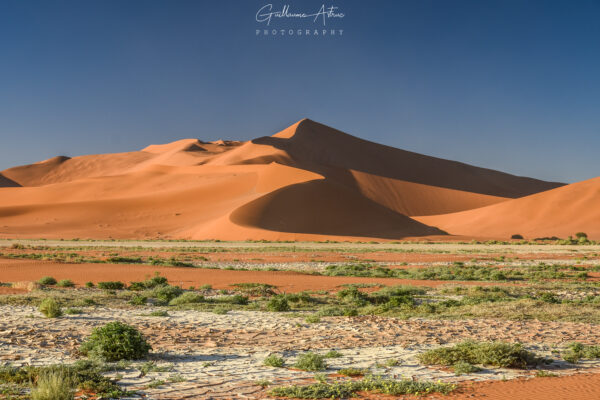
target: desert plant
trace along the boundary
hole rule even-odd
[[[39,307],[39,311],[43,314],[48,318],[56,318],[62,316],[62,311],[60,306],[56,300],[52,298],[46,298],[40,303]]]
[[[135,295],[131,297],[129,301],[129,304],[139,306],[145,305],[147,301],[148,300],[146,296],[139,295]]]
[[[315,353],[309,352],[300,355],[294,365],[295,368],[306,371],[321,371],[326,369],[327,365],[325,362],[325,357]]]
[[[600,346],[596,345],[586,345],[576,342],[574,342],[569,344],[566,350],[561,353],[561,357],[566,361],[572,363],[576,363],[582,359],[596,359],[600,358]]]
[[[87,288],[91,288],[95,287],[95,284],[93,282],[89,281],[85,283],[85,285]]]
[[[588,237],[588,235],[584,232],[577,232],[575,235],[577,239],[581,239],[583,238],[587,239]]]
[[[284,363],[284,359],[276,354],[272,354],[270,355],[264,359],[263,364],[266,366],[274,367],[279,368],[283,367]]]
[[[326,358],[338,358],[343,357],[343,354],[335,350],[330,350],[323,356]]]
[[[273,298],[268,302],[266,306],[267,310],[275,312],[283,312],[288,311],[291,309],[289,304],[285,298],[283,297],[277,297]]]
[[[146,356],[151,349],[151,347],[137,329],[126,324],[117,321],[109,323],[102,327],[94,329],[86,341],[81,345],[80,350],[84,355],[110,362],[122,360],[127,360],[140,359]]]
[[[31,396],[31,400],[74,400],[73,383],[71,376],[63,370],[51,370],[39,375],[35,386],[32,387]]]
[[[339,370],[338,373],[345,376],[354,377],[359,376],[363,376],[368,372],[364,370],[350,367],[352,368],[344,368]]]
[[[57,282],[57,286],[62,287],[74,287],[75,285],[73,281],[69,279],[64,279]]]
[[[67,308],[69,309],[65,310],[65,314],[70,315],[75,315],[82,314],[83,311],[81,309],[75,308]]]
[[[477,372],[481,370],[482,369],[469,363],[464,361],[459,361],[453,365],[452,369],[456,375],[460,375],[465,374]]]
[[[546,361],[523,349],[522,344],[515,344],[499,342],[480,342],[466,341],[451,347],[442,347],[430,350],[420,354],[417,357],[421,363],[429,365],[442,365],[451,366],[461,362],[494,366],[508,368],[523,368],[540,364]]]
[[[183,291],[180,287],[176,286],[164,285],[166,286],[158,286],[154,288],[151,295],[158,300],[164,303],[168,303],[183,293]]]
[[[516,239],[521,240],[525,238],[520,234],[513,234],[511,237],[511,239]]]
[[[38,283],[39,283],[42,285],[54,285],[57,283],[56,279],[50,276],[46,276],[39,279]]]
[[[168,304],[172,305],[190,304],[203,302],[205,300],[204,296],[201,295],[196,293],[190,292],[185,292],[180,296],[172,299]]]
[[[118,281],[107,281],[103,282],[98,282],[97,286],[101,289],[106,290],[119,290],[123,289],[126,285],[122,282]]]

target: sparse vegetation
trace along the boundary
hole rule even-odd
[[[437,365],[452,366],[458,363],[464,363],[485,365],[508,368],[523,368],[542,364],[546,361],[538,357],[534,354],[523,349],[522,345],[516,344],[497,342],[480,342],[466,341],[450,347],[441,347],[419,354],[418,358],[421,363],[428,365]]]
[[[284,366],[284,359],[276,354],[272,354],[270,355],[264,359],[263,364],[266,366],[280,368]]]
[[[117,281],[107,281],[103,282],[98,282],[97,286],[101,289],[106,290],[120,290],[124,289],[125,285],[123,282]]]
[[[74,282],[69,279],[64,279],[57,282],[57,286],[62,287],[73,287],[75,286]]]
[[[561,357],[566,361],[572,363],[576,363],[583,359],[596,359],[600,358],[600,346],[596,345],[586,345],[576,342],[574,342],[569,344],[566,350],[561,353]]]
[[[295,368],[306,371],[321,371],[327,369],[327,365],[325,361],[325,357],[321,355],[312,352],[308,352],[300,355],[294,365]]]
[[[60,306],[56,300],[52,298],[47,298],[41,301],[39,306],[39,310],[42,314],[48,318],[56,318],[62,316],[62,311]]]
[[[38,282],[42,285],[56,285],[57,283],[56,279],[50,276],[45,276],[47,277],[42,277]]]

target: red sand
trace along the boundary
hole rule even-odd
[[[462,400],[464,399],[511,400],[600,400],[600,374],[579,374],[562,377],[549,377],[478,383],[466,386],[460,393],[444,396],[444,399]]]
[[[124,264],[73,264],[46,262],[30,260],[0,259],[0,275],[5,282],[26,281],[35,281],[45,276],[51,276],[58,280],[65,279],[70,279],[78,285],[83,285],[88,281],[96,282],[103,281],[120,281],[127,282],[143,280],[153,275],[157,271],[164,276],[173,284],[186,288],[190,286],[198,287],[205,284],[210,284],[216,289],[229,289],[231,284],[248,282],[265,283],[277,286],[280,291],[289,293],[310,290],[335,290],[344,284],[357,283],[375,283],[389,286],[396,285],[406,285],[435,287],[446,284],[486,285],[481,282],[414,280],[384,278],[336,277],[310,275],[281,271],[240,271],[213,269],[166,267]]]

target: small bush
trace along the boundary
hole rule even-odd
[[[363,370],[364,369],[352,368],[345,368],[339,370],[338,373],[345,376],[354,377],[359,376],[363,376],[365,375],[367,371]]]
[[[105,290],[119,290],[123,289],[126,285],[122,282],[118,281],[107,281],[105,282],[98,282],[98,288]]]
[[[274,367],[279,368],[283,367],[284,363],[284,359],[274,354],[270,354],[262,363],[266,366]]]
[[[62,287],[74,287],[75,285],[73,281],[69,279],[65,279],[57,282],[57,286]]]
[[[98,358],[108,362],[112,362],[122,360],[131,360],[140,359],[146,356],[151,349],[151,347],[136,328],[117,321],[109,323],[104,326],[99,328],[95,328],[89,338],[81,345],[80,350],[83,354],[94,358]]]
[[[157,310],[149,313],[148,316],[159,317],[168,317],[169,315],[167,311],[163,310]]]
[[[452,366],[453,371],[457,375],[467,374],[477,372],[481,370],[482,369],[469,363],[464,361],[459,361]]]
[[[513,234],[511,237],[511,239],[523,240],[525,238],[520,234]]]
[[[31,400],[70,400],[74,399],[73,382],[70,375],[60,370],[50,371],[40,374],[38,377],[35,387],[32,388],[31,395]]]
[[[56,300],[52,298],[47,298],[41,301],[39,308],[39,311],[43,314],[48,318],[56,318],[62,316],[62,311],[60,306]]]
[[[319,316],[315,314],[311,314],[313,315],[310,315],[305,318],[305,322],[310,323],[318,323],[321,321]]]
[[[338,358],[343,357],[343,354],[335,350],[331,350],[325,354],[324,357],[327,358]]]
[[[577,239],[583,239],[581,238],[587,239],[588,237],[588,235],[584,232],[577,232],[575,235]]]
[[[306,371],[320,371],[324,370],[328,367],[325,362],[325,357],[315,353],[309,352],[303,354],[299,356],[294,366],[295,368]]]
[[[88,288],[94,288],[95,286],[95,284],[93,282],[89,281],[85,283],[85,286]]]
[[[291,308],[289,304],[285,298],[283,297],[275,297],[277,298],[272,298],[267,304],[266,308],[270,311],[275,312],[282,312],[289,311]]]
[[[524,368],[528,366],[534,366],[543,363],[545,360],[538,358],[534,354],[523,349],[521,344],[514,344],[498,342],[478,342],[466,341],[451,347],[441,347],[419,354],[418,358],[421,363],[428,365],[442,365],[451,366],[461,362],[494,366],[508,368]]]
[[[572,363],[576,363],[582,359],[596,359],[600,358],[600,346],[591,346],[580,344],[582,343],[574,342],[569,344],[566,350],[561,353],[561,357],[566,361]]]
[[[152,296],[158,300],[166,304],[183,293],[183,290],[177,286],[170,286],[159,286],[155,288],[152,292]]]
[[[228,313],[231,309],[230,307],[222,305],[217,305],[219,306],[214,307],[212,311],[214,313],[220,315],[224,315]]]
[[[133,295],[129,301],[129,304],[138,306],[142,306],[146,304],[148,299],[147,298],[146,296],[138,295]]]
[[[180,296],[173,299],[169,302],[169,304],[174,306],[184,304],[202,303],[205,299],[204,296],[191,292],[187,292],[185,293],[184,293]]]
[[[81,309],[75,308],[68,308],[65,312],[65,314],[70,315],[75,315],[82,314],[83,311]]]
[[[57,283],[56,279],[50,276],[45,276],[47,277],[43,277],[37,282],[40,283],[42,285],[54,285]]]

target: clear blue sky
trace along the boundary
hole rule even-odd
[[[560,1],[490,0],[396,0],[274,1],[262,0],[174,1],[124,0],[54,1],[1,0],[0,8],[0,169],[60,155],[72,155],[137,150],[151,143],[161,143],[189,137],[211,140],[221,138],[245,140],[273,133],[305,116],[360,137],[400,148],[543,179],[571,182],[596,177],[600,168],[600,4],[597,0]],[[255,15],[259,7],[273,2],[275,10],[288,3],[292,10],[316,11],[321,4],[338,6],[346,17],[328,22],[328,26],[345,30],[342,37],[257,37]],[[309,20],[276,20],[271,27],[312,27]]]

